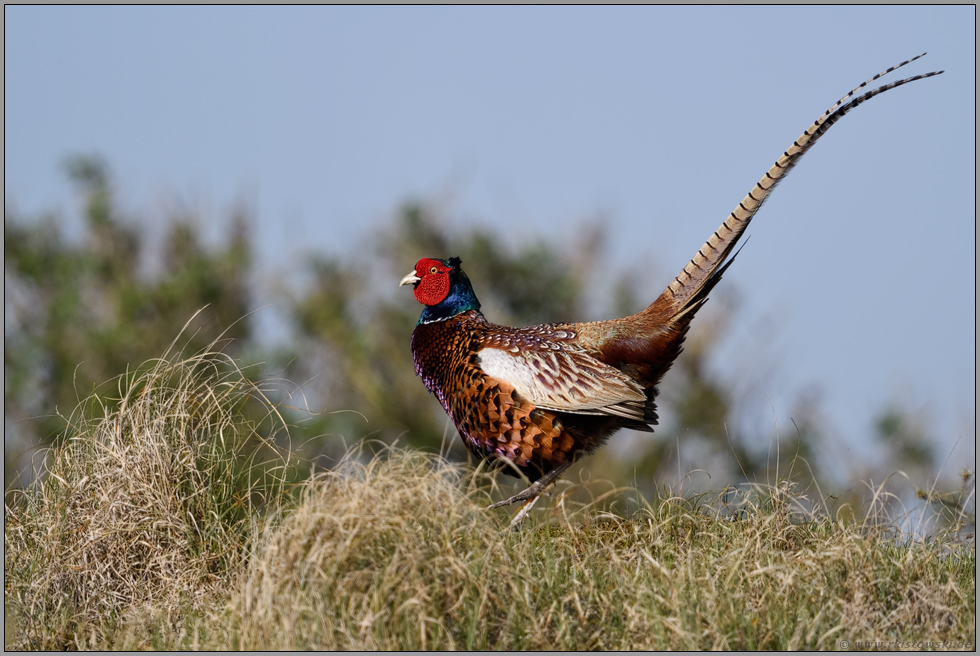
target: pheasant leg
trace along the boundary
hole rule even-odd
[[[507,499],[488,506],[488,509],[491,509],[508,505],[521,501],[530,501],[537,498],[546,487],[556,480],[571,466],[572,462],[567,462],[556,467],[523,491]],[[528,506],[527,511],[531,510]]]

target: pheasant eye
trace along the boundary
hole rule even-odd
[[[436,274],[438,271],[437,267],[434,266],[429,269],[429,273],[432,274]]]

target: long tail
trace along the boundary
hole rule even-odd
[[[776,186],[790,171],[804,154],[839,120],[856,107],[877,95],[908,83],[943,73],[939,71],[914,76],[884,85],[855,97],[866,86],[893,71],[922,57],[924,53],[872,77],[850,92],[826,111],[791,145],[744,198],[664,291],[650,308],[656,315],[668,310],[672,316],[672,322],[683,331],[694,312],[707,300],[707,295],[734,259],[729,256],[751,221]]]

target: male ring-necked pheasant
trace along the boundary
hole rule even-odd
[[[518,328],[497,325],[486,320],[459,258],[421,259],[399,285],[413,284],[415,298],[425,306],[411,339],[416,372],[438,398],[470,450],[481,458],[509,461],[533,483],[526,490],[492,507],[523,501],[528,502],[514,521],[520,522],[544,488],[558,478],[578,457],[600,448],[620,427],[650,432],[657,423],[656,405],[657,385],[678,355],[692,319],[733,260],[732,250],[773,188],[834,123],[869,98],[907,83],[942,73],[938,71],[906,78],[857,95],[870,83],[924,55],[920,55],[869,79],[832,106],[790,146],[704,244],[653,304],[633,316],[606,321],[585,323],[558,323]]]

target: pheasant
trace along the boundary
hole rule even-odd
[[[868,79],[827,110],[780,157],[651,305],[635,315],[612,320],[586,323],[557,323],[517,328],[491,324],[480,311],[480,304],[457,256],[447,259],[421,258],[399,285],[413,285],[415,298],[425,307],[410,339],[416,373],[444,407],[469,450],[481,458],[512,465],[503,471],[524,474],[531,483],[525,490],[490,507],[526,502],[511,525],[521,522],[543,491],[581,456],[596,451],[620,428],[652,432],[658,419],[655,401],[660,381],[679,354],[692,319],[735,258],[732,251],[759,209],[778,183],[829,128],[855,107],[885,91],[944,72],[937,71],[902,79],[858,95],[869,83],[922,57],[924,53]]]

